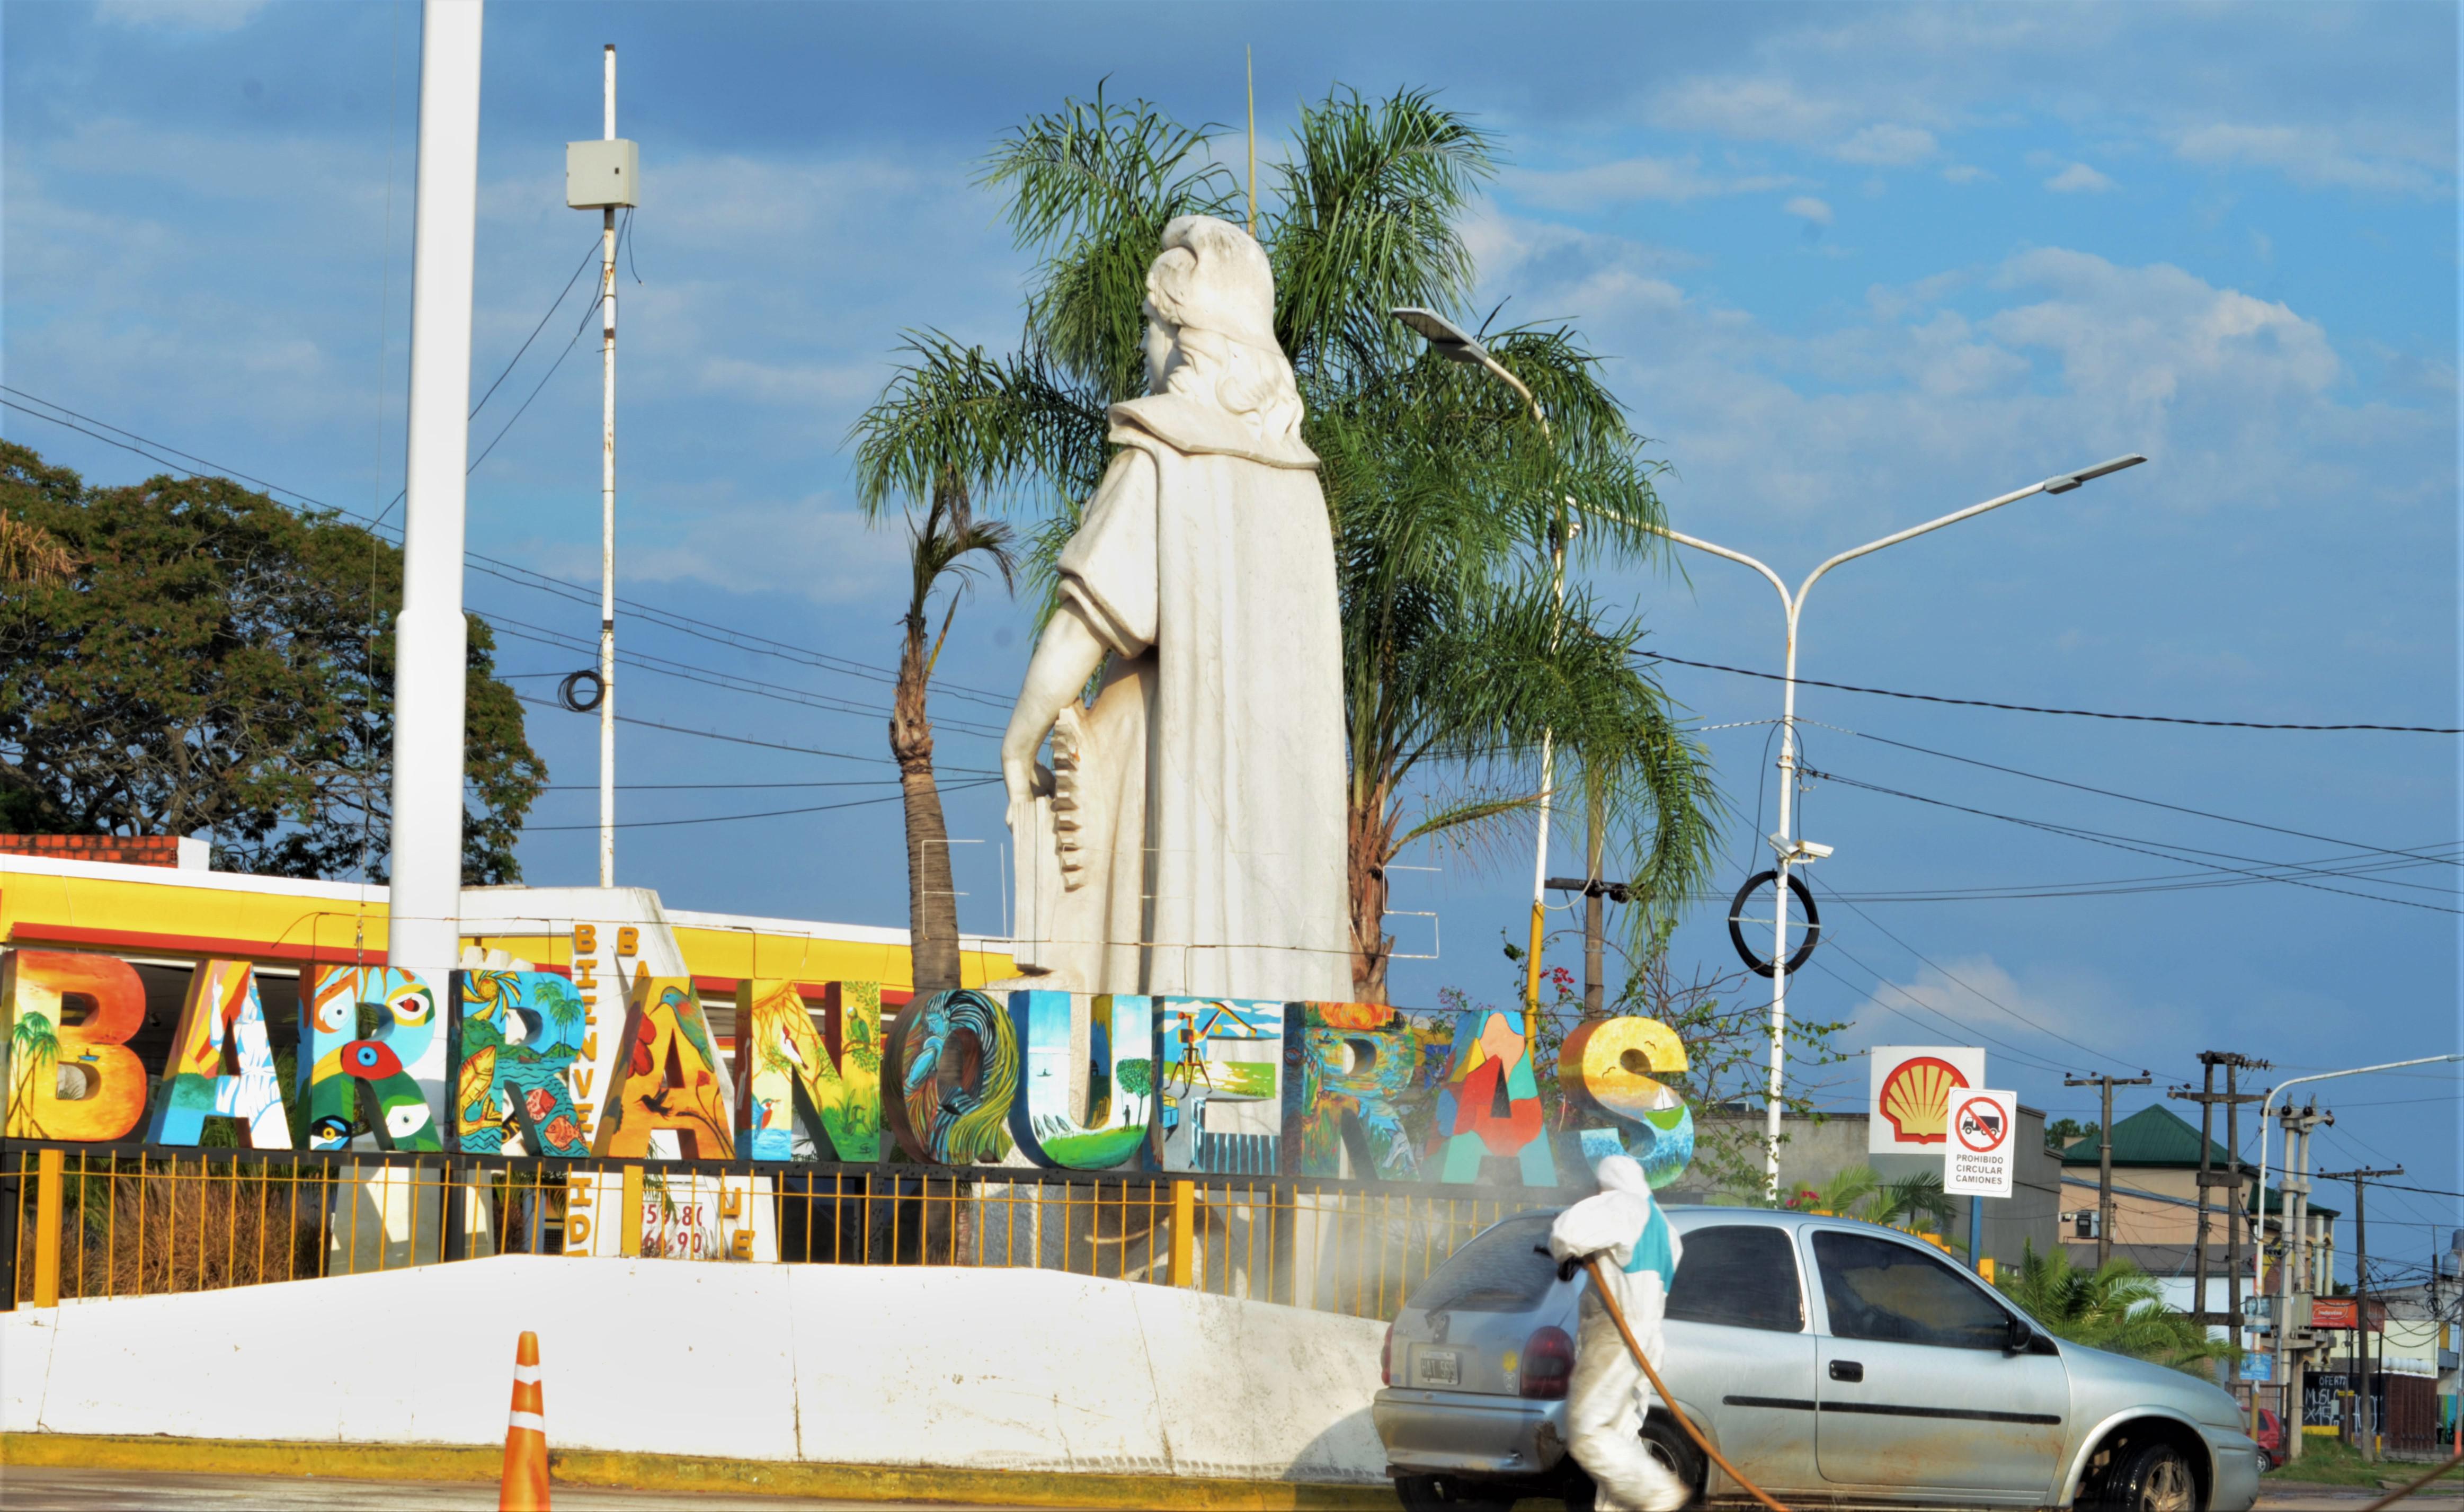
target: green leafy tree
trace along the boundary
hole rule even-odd
[[[1658,546],[1652,464],[1576,332],[1517,327],[1485,338],[1547,412],[1545,427],[1506,384],[1431,355],[1390,314],[1403,304],[1461,311],[1477,274],[1459,225],[1495,163],[1490,137],[1419,90],[1373,100],[1340,87],[1302,115],[1255,223],[1276,273],[1276,332],[1309,408],[1303,438],[1317,451],[1335,537],[1345,653],[1354,993],[1382,1001],[1393,943],[1383,931],[1389,863],[1420,839],[1482,845],[1540,800],[1538,754],[1546,732],[1597,788],[1603,847],[1626,846],[1645,906],[1631,912],[1640,939],[1708,869],[1711,801],[1704,752],[1683,738],[1661,692],[1637,667],[1640,624],[1551,582],[1550,554],[1562,546],[1582,561],[1635,557]],[[997,358],[929,329],[910,334],[901,369],[851,433],[866,496],[922,499],[953,474],[976,499],[1035,515],[1027,565],[1050,608],[1051,564],[1109,462],[1106,407],[1144,392],[1143,280],[1168,223],[1185,213],[1244,219],[1240,185],[1210,155],[1210,137],[1144,101],[1119,105],[1100,91],[1014,129],[983,163],[983,182],[1003,195],[1016,242],[1036,254],[1021,350]]]
[[[74,564],[64,578],[12,589],[0,615],[0,828],[37,832],[184,836],[211,829],[219,865],[237,870],[298,876],[341,876],[363,866],[379,880],[387,847],[393,668],[390,622],[401,602],[399,549],[328,513],[296,512],[226,478],[155,476],[132,487],[94,488],[17,444],[0,443],[0,514],[25,520],[60,543]],[[519,702],[493,673],[493,638],[484,621],[471,617],[469,643],[464,879],[475,885],[519,880],[515,843],[547,771],[525,738]]]
[[[2065,1340],[2162,1364],[2203,1378],[2211,1376],[2213,1361],[2237,1359],[2240,1350],[2233,1344],[2211,1338],[2205,1326],[2163,1304],[2157,1282],[2129,1260],[2118,1257],[2092,1270],[2076,1266],[2060,1247],[2040,1255],[2031,1242],[2018,1264],[1997,1276],[1998,1288],[2050,1332]]]

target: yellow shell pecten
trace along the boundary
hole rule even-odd
[[[1948,1063],[1928,1055],[1910,1060],[1894,1070],[1881,1091],[1880,1112],[1890,1122],[1899,1140],[1919,1143],[1940,1143],[1946,1139],[1949,1093],[1968,1085],[1964,1075]]]

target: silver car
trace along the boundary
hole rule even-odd
[[[1881,1227],[1851,1220],[1744,1209],[1668,1207],[1685,1251],[1668,1301],[1665,1379],[1683,1411],[1738,1471],[1783,1502],[2121,1507],[2135,1512],[2241,1512],[2255,1502],[2261,1455],[2228,1392],[2182,1372],[2055,1339],[1938,1251]],[[1573,1357],[1580,1281],[1561,1282],[1545,1247],[1553,1211],[1511,1216],[1468,1242],[1415,1290],[1388,1330],[1384,1386],[1372,1412],[1405,1507],[1506,1508],[1522,1496],[1559,1497],[1587,1509],[1593,1489],[1566,1450],[1565,1393]],[[1703,1498],[1731,1501],[1744,1492],[1693,1446],[1661,1409],[1643,1427],[1645,1441]]]

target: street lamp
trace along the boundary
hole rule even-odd
[[[1771,582],[1781,598],[1785,615],[1784,698],[1778,768],[1780,774],[1778,831],[1769,838],[1776,855],[1770,1064],[1768,1089],[1766,1172],[1767,1192],[1776,1200],[1784,1081],[1790,869],[1829,854],[1829,849],[1798,839],[1793,829],[1795,759],[1793,731],[1799,620],[1807,592],[1830,570],[1845,562],[2035,494],[2067,493],[2092,480],[2145,462],[2145,456],[2133,453],[2041,481],[1833,556],[1812,571],[1793,595],[1775,571],[1751,557],[1659,525],[1638,522],[1641,527],[1677,542],[1749,567]]]
[[[2464,1062],[2464,1053],[2450,1053],[2291,1078],[2270,1088],[2262,1100],[2259,1130],[2261,1138],[2256,1197],[2261,1232],[2253,1248],[2253,1297],[2264,1296],[2264,1229],[2268,1167],[2268,1121],[2274,1115],[2277,1096],[2293,1085],[2426,1064]],[[2273,1322],[2273,1378],[2280,1389],[2286,1381],[2286,1340],[2291,1324],[2292,1268],[2289,1258],[2299,1238],[2292,1232],[2292,1214],[2279,1197],[2278,1231],[2288,1258],[2279,1261],[2279,1304]],[[2299,1434],[2299,1403],[2287,1402],[2285,1435]],[[2257,1426],[2257,1391],[2254,1387],[2250,1411],[2253,1429]],[[2235,1320],[2235,1344],[2239,1343],[2247,1320]],[[2366,1318],[2357,1318],[2356,1328],[2366,1327]],[[2289,1130],[2287,1155],[2289,1179],[2291,1156]],[[2200,1298],[2197,1305],[2204,1310],[2207,1299]]]
[[[1546,903],[1547,863],[1553,787],[1553,732],[1544,728],[1541,754],[1542,763],[1525,994],[1527,1047],[1539,1044],[1539,982]],[[1484,369],[1508,385],[1521,397],[1545,439],[1553,449],[1553,435],[1545,413],[1529,387],[1492,356],[1477,339],[1436,312],[1418,307],[1397,307],[1389,313],[1427,340],[1431,351],[1448,360]],[[1551,542],[1552,588],[1561,619],[1565,581],[1565,545],[1570,533],[1562,503]],[[1552,625],[1552,649],[1557,627]]]

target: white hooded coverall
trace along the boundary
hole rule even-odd
[[[1598,1512],[1676,1512],[1692,1493],[1652,1456],[1639,1435],[1655,1395],[1592,1284],[1585,1285],[1579,1305],[1578,1339],[1569,1395],[1570,1450],[1596,1485]],[[1600,1255],[1627,1325],[1657,1370],[1664,1368],[1663,1318],[1668,1286],[1682,1255],[1682,1242],[1653,1199],[1640,1165],[1629,1157],[1614,1154],[1595,1170],[1601,1192],[1566,1209],[1551,1227],[1550,1251],[1559,1260]]]

